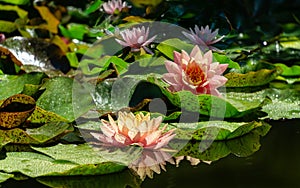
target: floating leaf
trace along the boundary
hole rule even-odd
[[[20,172],[25,175],[32,177],[47,176],[52,176],[87,175],[98,175],[107,174],[120,171],[126,168],[125,166],[118,164],[112,163],[100,157],[100,155],[95,151],[87,144],[77,145],[64,145],[60,144],[50,147],[34,147],[32,148],[40,153],[28,152],[6,152],[7,157],[0,161],[0,169],[4,171],[9,173],[16,172]]]
[[[281,75],[284,76],[300,76],[300,66],[298,65],[294,65],[290,67],[286,66],[285,64],[277,63],[275,64],[273,64],[281,68],[282,70],[282,71]]]
[[[45,78],[45,74],[41,73],[32,73],[28,74],[24,74],[19,76],[15,75],[0,75],[0,88],[6,88],[0,90],[0,100],[6,99],[7,98],[13,95],[18,94],[22,92],[26,84],[39,85],[42,79]]]
[[[213,53],[214,62],[218,62],[222,64],[228,64],[228,68],[230,68],[239,69],[240,67],[238,63],[233,61],[228,57],[225,55],[220,54],[216,53]]]
[[[256,71],[252,71],[245,74],[243,74],[232,72],[228,73],[225,75],[224,75],[228,80],[225,85],[228,87],[244,87],[261,86],[266,84],[273,80],[279,75],[280,75],[281,71],[280,69],[268,70],[270,69],[263,69]]]
[[[300,92],[290,89],[283,90],[275,89],[267,89],[264,94],[271,98],[272,102],[266,105],[261,110],[269,114],[268,115],[268,116],[264,118],[269,118],[274,120],[283,119],[289,119],[300,118]]]
[[[27,118],[31,115],[35,108],[35,101],[32,97],[25,95],[21,94],[17,94],[10,97],[3,102],[0,107],[0,127],[8,128],[8,129],[20,126],[23,122],[24,123]]]
[[[0,183],[4,182],[9,179],[14,177],[14,175],[12,174],[4,173],[0,172]]]
[[[212,142],[204,141],[190,141],[174,156],[190,156],[205,161],[214,161],[218,160],[227,156],[231,153],[239,157],[245,157],[249,156],[260,149],[260,137],[266,135],[270,129],[270,125],[265,124],[257,127],[244,135],[240,137],[223,141],[216,141]]]
[[[53,141],[64,135],[69,132],[73,131],[73,127],[70,125],[66,123],[60,122],[53,122],[51,123],[45,124],[42,126],[38,128],[27,129],[25,130],[18,128],[11,129],[7,130],[0,130],[0,141],[3,142],[7,142],[15,144],[41,144]]]
[[[250,132],[255,129],[265,125],[264,123],[260,122],[256,122],[254,121],[249,123],[241,122],[237,122],[215,121],[204,121],[206,122],[186,123],[170,123],[170,125],[173,125],[169,127],[170,130],[173,126],[177,128],[175,131],[176,133],[176,138],[181,139],[188,140],[192,139],[197,140],[228,140],[243,136],[244,135]]]
[[[175,38],[173,39],[169,39],[162,42],[157,46],[157,49],[162,53],[168,57],[168,58],[173,59],[173,52],[175,51],[179,51],[184,50],[188,52],[188,53],[193,49],[193,45],[187,43],[179,39]]]
[[[64,118],[70,122],[75,120],[79,116],[87,112],[91,107],[91,103],[92,99],[89,93],[76,81],[70,78],[64,77],[56,77],[46,81],[42,87],[46,89],[37,101],[37,106],[38,106],[47,111],[52,112]]]
[[[68,120],[52,112],[47,111],[43,109],[38,106],[36,106],[36,108],[29,118],[28,119],[29,122],[32,123],[42,123],[59,122],[69,122]]]
[[[70,68],[69,63],[65,57],[64,52],[56,45],[39,38],[26,38],[17,36],[17,37],[8,38],[1,44],[3,48],[7,49],[14,56],[13,58],[17,59],[23,65],[22,69],[28,72],[44,72],[47,74],[62,74],[57,70],[61,70],[64,73],[68,72]]]

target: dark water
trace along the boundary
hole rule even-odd
[[[241,158],[237,157],[232,154],[210,164],[201,163],[195,168],[185,161],[181,162],[179,167],[167,165],[167,172],[163,172],[159,175],[155,174],[153,179],[147,178],[141,185],[142,188],[192,188],[196,187],[211,188],[260,188],[296,188],[300,187],[300,120],[278,121],[273,121],[269,122],[272,126],[271,130],[266,136],[261,139],[261,149],[249,157]],[[16,181],[10,180],[0,185],[1,188],[16,187],[47,187],[31,179],[24,181]],[[81,177],[79,182],[86,181],[90,181],[94,182],[89,187],[110,187],[106,186],[102,177],[95,177],[85,178]],[[126,187],[126,184],[120,183],[117,187]]]
[[[187,161],[184,166],[183,163],[177,168],[171,165],[167,167],[168,172],[155,176],[153,180],[148,179],[143,182],[142,187],[145,188],[161,187],[170,188],[188,188],[193,187],[216,188],[222,187],[239,188],[263,188],[267,187],[286,188],[296,188],[300,187],[300,120],[293,120],[289,121],[283,121],[269,122],[273,125],[269,133],[261,139],[261,149],[249,157],[241,158],[231,155],[210,164],[201,163],[196,167],[191,167]]]

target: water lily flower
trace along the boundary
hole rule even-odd
[[[201,25],[201,31],[197,25],[195,25],[195,27],[194,31],[190,28],[191,33],[183,32],[182,33],[191,41],[195,44],[199,45],[202,51],[212,50],[215,51],[219,51],[219,49],[215,47],[212,46],[212,44],[214,44],[218,42],[224,38],[224,36],[217,38],[218,32],[220,30],[216,29],[216,30],[212,32],[208,25],[204,28]]]
[[[131,51],[136,52],[140,51],[142,47],[146,52],[152,54],[151,50],[146,47],[149,44],[156,38],[156,35],[148,39],[149,35],[149,28],[150,27],[146,28],[143,26],[141,27],[134,28],[130,29],[127,29],[121,32],[120,31],[121,38],[122,36],[123,41],[119,39],[116,39],[117,42],[123,46],[127,47],[131,47]]]
[[[161,172],[161,169],[165,171],[166,171],[165,164],[166,166],[166,162],[168,162],[175,165],[175,161],[173,159],[171,154],[165,151],[161,150],[144,150],[140,157],[136,160],[131,163],[128,167],[132,170],[143,180],[148,176],[149,178],[153,178],[154,172],[158,174],[162,173]]]
[[[204,54],[196,44],[193,49],[190,55],[183,49],[181,53],[174,51],[174,62],[166,60],[165,64],[168,72],[163,75],[163,80],[170,85],[168,88],[171,92],[186,90],[190,91],[195,94],[210,94],[220,96],[220,94],[216,88],[223,86],[227,82],[227,78],[221,75],[227,68],[229,64],[221,64],[218,62],[213,62],[213,56],[211,50]]]
[[[113,14],[117,14],[121,12],[122,10],[126,8],[130,8],[127,4],[127,2],[123,2],[122,0],[113,0],[106,2],[102,5],[105,12],[105,13],[113,15]]]
[[[109,115],[108,116],[109,121],[101,120],[103,125],[100,127],[103,134],[97,133],[91,133],[95,138],[104,144],[110,146],[114,146],[121,147],[131,145],[137,145],[147,149],[159,149],[167,145],[170,140],[175,136],[174,131],[176,129],[169,130],[167,133],[163,133],[167,127],[167,123],[161,130],[159,127],[162,121],[162,117],[160,116],[156,118],[150,119],[150,112],[146,115],[139,113],[135,115],[131,112],[119,112],[117,122]]]

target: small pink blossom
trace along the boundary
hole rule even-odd
[[[4,42],[6,39],[5,35],[1,33],[0,34],[0,43]]]
[[[167,123],[161,130],[159,127],[162,122],[162,116],[156,118],[150,119],[150,114],[144,115],[140,113],[136,115],[130,112],[119,112],[117,122],[108,114],[109,121],[101,120],[103,125],[100,127],[103,134],[92,133],[93,136],[105,145],[121,147],[131,145],[137,145],[149,149],[159,149],[167,145],[170,140],[175,136],[173,129],[165,133],[163,133],[167,127]]]
[[[105,13],[113,15],[113,14],[117,14],[122,11],[122,10],[126,8],[130,8],[127,4],[127,2],[122,2],[122,0],[113,0],[106,2],[102,5],[105,12]]]
[[[195,27],[194,31],[190,28],[191,33],[183,32],[182,33],[191,41],[195,44],[199,45],[200,49],[203,51],[212,50],[216,51],[220,50],[216,48],[211,45],[214,44],[218,42],[224,38],[224,36],[220,37],[221,38],[216,38],[218,34],[218,29],[216,29],[213,33],[212,30],[208,28],[210,27],[207,25],[204,29],[201,25],[201,31],[197,25],[195,25]]]
[[[196,45],[193,49],[190,55],[183,49],[181,53],[174,51],[174,61],[166,61],[165,63],[168,73],[163,74],[163,80],[170,85],[168,88],[171,92],[186,90],[190,91],[195,94],[210,94],[220,96],[220,94],[216,88],[223,86],[227,82],[227,78],[221,75],[227,68],[229,64],[219,64],[219,62],[213,62],[213,58],[212,51],[209,51],[203,54],[199,47]]]
[[[141,27],[134,28],[130,29],[127,29],[121,32],[120,31],[121,38],[122,36],[123,41],[119,39],[116,39],[117,42],[123,46],[127,47],[131,47],[131,51],[136,52],[141,50],[142,47],[146,52],[152,54],[151,50],[146,47],[149,44],[156,38],[156,35],[148,39],[149,35],[149,28],[150,27],[146,28],[143,26]]]

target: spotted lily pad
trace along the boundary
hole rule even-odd
[[[20,126],[23,122],[24,123],[27,118],[31,115],[35,108],[35,101],[32,97],[25,95],[21,94],[17,94],[10,97],[3,102],[0,107],[0,126],[8,129]]]
[[[6,143],[19,144],[41,144],[48,143],[54,141],[58,139],[62,136],[72,131],[73,131],[73,127],[69,124],[62,122],[53,122],[51,123],[45,124],[42,126],[38,128],[28,128],[25,130],[18,128],[11,129],[7,130],[0,130],[0,142]]]

